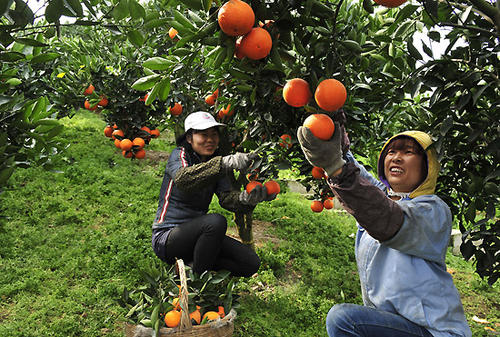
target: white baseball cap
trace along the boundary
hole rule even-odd
[[[186,117],[184,124],[184,129],[186,133],[189,129],[199,130],[204,130],[216,126],[226,126],[226,124],[219,123],[215,119],[210,113],[202,111],[199,111],[192,113]]]

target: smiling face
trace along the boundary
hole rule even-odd
[[[200,155],[201,159],[204,160],[208,157],[214,154],[218,147],[219,141],[219,133],[216,127],[214,127],[204,130],[195,130],[186,138],[188,142],[192,147],[195,152]]]
[[[408,193],[412,191],[422,183],[427,175],[425,162],[426,158],[423,150],[419,144],[414,140],[410,138],[396,138],[389,144],[384,152],[386,152],[384,159],[384,174],[392,190],[396,192],[401,192]]]

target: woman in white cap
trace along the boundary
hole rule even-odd
[[[260,260],[253,249],[226,235],[227,221],[223,215],[215,213],[207,213],[214,194],[218,196],[219,202],[222,207],[231,211],[250,212],[257,203],[274,199],[275,195],[268,196],[265,187],[257,187],[249,194],[245,191],[233,191],[227,175],[228,170],[246,170],[257,156],[253,153],[238,153],[221,157],[217,152],[220,137],[218,128],[226,125],[216,122],[211,113],[200,111],[190,114],[185,121],[185,133],[177,139],[177,147],[171,153],[167,163],[159,197],[159,203],[153,227],[152,242],[153,250],[160,259],[170,264],[175,263],[175,258],[181,258],[187,263],[192,263],[193,271],[199,274],[207,270],[228,270],[235,276],[250,276],[256,272],[260,265]]]

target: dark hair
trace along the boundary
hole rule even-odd
[[[426,179],[428,172],[428,164],[427,155],[425,151],[421,145],[414,138],[406,136],[399,136],[390,141],[384,149],[381,155],[382,162],[385,161],[385,158],[389,150],[394,150],[399,151],[403,150],[407,148],[412,148],[419,155],[423,157],[421,170],[424,172],[424,177],[421,183]]]

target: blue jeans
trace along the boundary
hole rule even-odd
[[[327,332],[330,337],[414,337],[432,337],[432,335],[423,327],[411,322],[405,318],[399,315],[369,307],[346,303],[333,306],[330,310],[326,319],[326,326]]]

